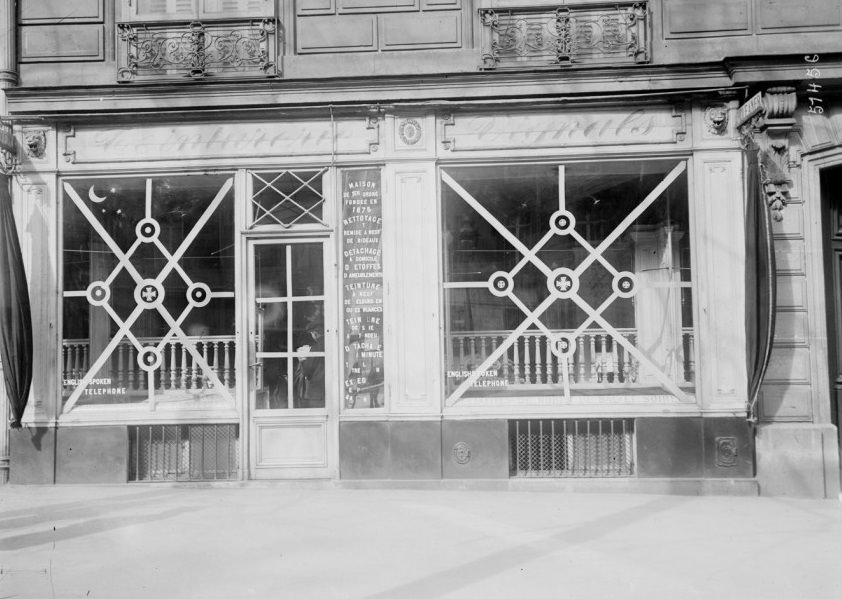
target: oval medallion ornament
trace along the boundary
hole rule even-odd
[[[422,130],[420,122],[415,119],[407,119],[400,122],[398,129],[398,134],[401,141],[406,145],[415,145],[421,140]]]
[[[471,461],[471,451],[470,447],[467,443],[463,442],[459,442],[454,445],[453,450],[453,456],[456,463],[461,464],[466,464]]]

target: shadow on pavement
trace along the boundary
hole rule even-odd
[[[678,496],[664,496],[650,502],[623,510],[596,520],[583,523],[548,536],[543,543],[525,543],[499,551],[445,571],[434,572],[423,578],[367,596],[365,599],[393,599],[397,597],[415,597],[429,599],[446,594],[453,595],[457,590],[482,580],[492,573],[498,573],[547,555],[550,551],[545,547],[537,546],[552,541],[564,546],[577,545],[597,539],[630,524],[639,522],[651,516],[687,503],[693,498]]]
[[[186,506],[141,516],[117,516],[93,519],[82,522],[40,531],[0,539],[0,551],[13,551],[44,544],[68,540],[89,535],[171,518],[186,513],[196,512],[196,506]]]
[[[175,494],[163,494],[156,491],[126,495],[119,495],[103,497],[97,500],[68,502],[50,505],[43,505],[27,509],[22,509],[6,512],[0,512],[0,531],[5,531],[30,526],[49,521],[85,518],[100,516],[108,512],[115,512],[139,504],[147,504],[150,499],[154,498],[156,502],[169,499]]]

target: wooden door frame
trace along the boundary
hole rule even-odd
[[[800,201],[803,206],[805,248],[808,324],[810,332],[811,370],[813,385],[812,421],[816,424],[830,424],[833,418],[830,365],[830,352],[828,335],[829,327],[833,325],[833,319],[827,316],[827,300],[832,281],[827,281],[826,228],[824,198],[822,186],[822,172],[835,167],[842,167],[842,146],[806,156],[802,158]],[[784,219],[793,218],[784,209]]]
[[[254,248],[263,245],[280,245],[318,243],[323,246],[324,284],[325,370],[325,408],[280,409],[270,413],[261,414],[258,419],[290,427],[296,423],[307,426],[325,421],[325,457],[324,474],[315,476],[310,471],[320,468],[303,466],[288,466],[290,478],[334,478],[338,469],[338,410],[341,393],[338,374],[339,369],[337,343],[336,299],[337,295],[335,274],[333,270],[335,238],[329,230],[322,233],[312,233],[271,236],[246,239],[246,254],[244,312],[244,328],[241,337],[249,365],[253,363],[254,313]],[[246,459],[244,463],[245,477],[258,480],[257,437],[253,388],[254,370],[247,365],[245,372],[247,377],[243,386],[244,417],[243,422]],[[278,466],[277,470],[283,470],[285,466]]]
[[[825,298],[827,326],[827,344],[830,415],[831,423],[839,427],[839,417],[841,397],[834,391],[842,371],[839,360],[842,349],[842,299],[838,294],[842,286],[842,274],[836,262],[832,244],[832,235],[841,228],[834,226],[834,221],[838,225],[842,216],[842,191],[840,191],[836,203],[828,188],[831,184],[831,175],[842,184],[842,164],[822,168],[819,173],[820,183],[821,218],[823,234],[822,243],[822,259],[824,268]],[[842,442],[842,433],[839,440]]]

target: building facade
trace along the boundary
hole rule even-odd
[[[833,0],[810,0],[808,10],[760,0],[545,3],[456,0],[138,0],[19,1],[5,28],[13,42],[5,98],[19,147],[12,194],[33,306],[34,378],[22,429],[9,434],[9,478],[20,483],[283,479],[326,479],[353,486],[410,480],[418,484],[582,488],[835,497],[839,491],[839,273],[836,264],[842,121],[839,105],[841,6]],[[745,282],[753,273],[747,157],[759,155],[764,211],[773,222],[776,284],[775,337],[758,401],[750,391],[752,343],[745,323],[760,310]]]

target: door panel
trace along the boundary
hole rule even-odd
[[[251,475],[255,478],[305,478],[330,476],[332,471],[330,456],[333,438],[336,385],[333,332],[336,328],[329,315],[336,311],[328,298],[335,297],[325,270],[331,267],[329,238],[311,239],[253,241],[249,250],[250,293],[249,333],[250,354],[249,404],[251,412]]]

